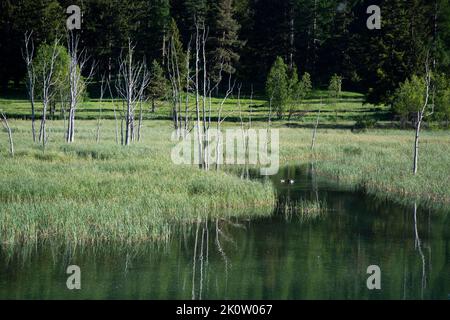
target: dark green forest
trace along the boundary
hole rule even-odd
[[[243,91],[249,92],[251,87],[262,93],[269,70],[279,55],[290,68],[297,67],[300,75],[309,72],[314,88],[326,88],[332,75],[341,75],[344,89],[364,93],[369,103],[389,103],[397,87],[408,78],[424,71],[424,62],[428,53],[432,56],[434,67],[447,75],[450,70],[450,5],[448,0],[397,0],[381,1],[350,0],[344,1],[320,0],[100,0],[71,1],[66,0],[1,0],[0,11],[0,78],[2,95],[7,96],[13,92],[22,92],[26,70],[22,55],[24,33],[32,30],[35,48],[44,43],[49,43],[56,37],[65,37],[66,9],[71,4],[80,5],[83,14],[81,32],[82,45],[98,64],[96,79],[105,74],[113,78],[117,73],[117,60],[121,52],[127,45],[129,38],[136,46],[136,54],[145,58],[149,66],[155,59],[163,64],[168,36],[175,34],[180,39],[179,45],[185,50],[195,31],[196,22],[204,24],[207,29],[207,54],[212,75],[218,67],[218,61],[225,61],[223,71],[238,79],[242,84]],[[367,8],[371,5],[378,5],[381,9],[381,29],[369,30],[366,24],[368,17]]]

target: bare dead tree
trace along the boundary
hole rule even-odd
[[[202,52],[203,72],[203,91],[202,108],[203,130],[204,134],[206,133],[207,129],[206,103],[208,78],[207,69],[206,45],[208,34],[208,33],[207,29],[204,24],[205,23],[202,23],[201,28],[202,28],[201,47]]]
[[[6,115],[2,112],[1,114],[2,118],[2,123],[4,127],[8,134],[9,144],[10,148],[9,150],[11,157],[14,157],[14,147],[12,131],[9,125]]]
[[[272,123],[272,108],[273,98],[273,94],[269,100],[269,104],[268,121],[268,128],[270,128]]]
[[[186,62],[185,60],[186,66],[186,77],[185,82],[186,80],[185,89],[186,93],[185,102],[185,109],[184,128],[186,134],[189,130],[189,94],[191,90],[191,86],[190,85],[192,80],[190,77],[190,63],[191,47],[191,43],[192,39],[190,39],[187,47],[186,58]]]
[[[222,123],[226,120],[226,116],[222,117],[223,107],[227,100],[232,94],[234,90],[236,84],[236,80],[235,79],[232,83],[231,78],[231,74],[228,79],[228,88],[223,99],[221,101],[218,107],[218,113],[217,122],[216,126],[217,132],[220,132]],[[220,139],[217,139],[216,150],[216,171],[218,171],[220,167],[220,158],[222,155],[222,148]]]
[[[121,144],[129,146],[131,142],[134,130],[135,109],[138,101],[143,98],[144,91],[148,86],[150,79],[147,69],[145,65],[145,61],[135,63],[133,59],[134,53],[134,47],[129,39],[128,44],[128,51],[126,55],[121,54],[119,61],[119,76],[116,85],[117,90],[126,105],[125,116],[125,135]]]
[[[199,31],[200,27],[198,23],[196,23],[196,29],[195,52],[195,95],[196,97],[195,104],[197,120],[196,128],[197,130],[197,137],[198,151],[199,167],[202,168],[203,166],[203,154],[202,131],[200,113],[200,105],[199,78],[200,50],[200,35]]]
[[[319,120],[321,111],[322,103],[322,97],[321,100],[319,108],[317,115],[316,122],[313,131],[311,146],[311,150],[314,150],[315,146],[316,139],[317,133],[317,129],[319,124]]]
[[[111,101],[113,105],[113,109],[115,122],[115,138],[116,144],[119,144],[118,133],[118,121],[117,117],[116,106],[113,94],[111,89],[110,82],[111,81],[107,80],[107,84],[110,95]]]
[[[32,31],[30,32],[25,32],[24,37],[25,50],[22,50],[22,56],[25,61],[27,70],[27,91],[28,95],[31,105],[31,112],[32,132],[33,142],[36,142],[35,116],[35,105],[34,96],[36,77],[34,70],[33,64],[34,50],[34,43],[32,39]]]
[[[60,111],[63,118],[63,128],[67,127],[66,126],[66,103],[64,95],[62,91],[59,92],[60,96]],[[67,138],[67,130],[64,134],[64,139],[66,142]]]
[[[41,80],[42,90],[42,95],[43,109],[40,128],[39,140],[43,145],[44,150],[47,142],[46,129],[46,117],[49,104],[51,100],[55,93],[53,89],[56,84],[58,80],[54,77],[56,61],[59,55],[59,49],[58,51],[59,42],[59,38],[54,41],[52,52],[49,61],[43,61]]]
[[[140,142],[141,138],[141,131],[143,124],[143,110],[142,106],[143,102],[143,98],[139,99],[139,114],[138,131],[138,136],[137,141]]]
[[[423,106],[417,112],[417,117],[415,125],[414,153],[413,166],[413,174],[416,175],[418,171],[419,146],[420,133],[422,124],[424,117],[431,116],[434,112],[434,104],[432,104],[431,110],[428,111],[429,107],[430,94],[432,93],[432,78],[429,60],[429,55],[428,53],[425,63],[425,86],[424,99]]]
[[[203,161],[203,166],[204,170],[209,170],[209,131],[208,120],[207,115],[206,100],[209,94],[210,81],[208,77],[207,67],[206,44],[208,37],[209,32],[205,25],[202,21],[201,30],[202,28],[201,45],[202,56],[203,68],[203,86],[202,109],[203,137]],[[211,113],[211,107],[210,109],[210,115]]]
[[[106,88],[107,84],[105,80],[105,75],[102,75],[101,80],[100,92],[99,107],[99,114],[97,122],[96,138],[96,142],[99,143],[100,139],[100,129],[102,112],[102,108],[103,98]]]
[[[120,132],[121,140],[121,145],[124,145],[125,142],[124,137],[124,122],[126,113],[125,112],[125,102],[126,101],[122,100],[122,109],[120,114],[121,118]]]
[[[88,81],[91,79],[94,72],[95,64],[92,64],[89,74],[85,77],[81,76],[86,67],[89,59],[84,49],[79,52],[79,48],[78,47],[80,38],[79,35],[74,35],[73,33],[69,33],[68,38],[68,51],[70,60],[69,63],[69,86],[70,90],[69,97],[69,112],[68,125],[66,137],[66,142],[70,143],[74,142],[75,134],[75,115],[79,101],[80,101]]]
[[[242,115],[241,94],[242,84],[239,84],[237,90],[237,101],[239,113],[240,122],[242,138],[242,141],[244,141],[244,157],[246,157],[248,152],[249,145],[248,136],[248,127],[247,129],[245,125],[244,127],[244,123]],[[245,165],[241,174],[241,179],[245,178],[243,177],[248,177],[248,170],[247,161]]]
[[[146,88],[142,88],[144,89],[139,92],[138,103],[139,101],[139,113],[138,128],[137,132],[138,138],[138,142],[140,142],[141,136],[141,131],[143,124],[143,115],[144,111],[143,104],[147,103],[148,102],[148,98],[145,94]],[[146,87],[150,82],[150,74],[147,74],[148,79],[147,82],[148,80]],[[144,60],[144,64],[145,66],[145,62]],[[144,70],[147,71],[147,69]]]
[[[195,72],[192,79],[190,73],[191,46],[192,38],[189,42],[185,63],[187,74],[183,75],[184,84],[181,78],[178,57],[175,46],[174,39],[170,39],[167,48],[167,66],[172,92],[172,107],[173,123],[178,135],[178,138],[182,138],[180,129],[184,128],[183,132],[187,133],[195,128],[197,155],[199,163],[199,167],[205,170],[209,170],[209,139],[209,131],[212,121],[212,93],[220,84],[221,76],[214,84],[208,74],[207,63],[206,45],[208,37],[208,31],[203,22],[197,22],[195,25],[195,50],[193,54],[195,61]],[[196,122],[191,129],[189,119],[189,94],[194,90],[195,98],[195,104]],[[184,100],[184,121],[181,110],[183,89],[186,96]]]
[[[172,116],[173,120],[174,128],[177,132],[178,137],[181,137],[181,103],[182,85],[181,76],[179,67],[178,54],[176,50],[175,44],[175,40],[172,35],[169,40],[168,49],[167,60],[168,72],[172,90],[171,101],[172,99]]]

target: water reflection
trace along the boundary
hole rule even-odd
[[[306,168],[286,167],[273,181],[279,193],[280,203],[299,200],[322,201],[327,204],[327,213],[320,219],[303,220],[297,219],[286,220],[283,215],[275,214],[271,217],[252,220],[220,219],[206,221],[198,219],[194,224],[178,226],[168,243],[146,243],[130,246],[116,244],[92,248],[75,248],[53,245],[26,247],[12,252],[0,251],[0,298],[87,299],[446,299],[450,291],[450,224],[448,212],[425,210],[414,204],[410,207],[403,207],[382,199],[376,199],[315,176],[314,164]],[[82,272],[82,291],[69,291],[65,286],[66,277],[65,270],[69,264],[79,265]],[[368,290],[366,286],[368,265],[379,265],[382,273],[382,290]],[[283,179],[295,179],[295,184],[282,184]]]

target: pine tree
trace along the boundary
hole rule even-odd
[[[328,89],[330,98],[331,100],[334,104],[336,106],[340,98],[342,90],[342,77],[337,75],[338,74],[335,74],[331,77]]]
[[[266,86],[266,94],[269,101],[270,107],[276,111],[278,117],[282,118],[284,111],[284,109],[289,99],[289,85],[287,73],[288,69],[285,63],[281,57],[277,57],[267,77]]]
[[[439,73],[434,76],[435,92],[434,91],[435,96],[434,99],[435,107],[435,111],[434,118],[437,120],[445,121],[448,129],[450,121],[450,77],[443,73]]]
[[[244,43],[238,39],[238,34],[240,27],[239,23],[234,18],[233,0],[220,0],[218,4],[215,7],[216,14],[214,32],[211,43],[215,49],[211,52],[212,58],[212,69],[213,81],[217,82],[219,79],[219,72],[222,71],[230,76],[236,72],[236,66],[239,60],[240,56],[238,52]]]
[[[8,81],[13,80],[18,87],[25,75],[25,70],[24,63],[21,52],[23,46],[24,34],[27,31],[33,31],[33,41],[36,48],[43,42],[51,43],[55,38],[64,35],[65,22],[63,10],[57,0],[25,0],[21,1],[1,0],[0,6],[0,81],[3,92],[6,92]]]
[[[157,60],[153,60],[150,73],[151,77],[148,89],[152,104],[152,112],[155,112],[156,105],[155,104],[156,100],[166,97],[168,93],[169,89],[169,84],[167,78],[165,77],[163,68],[160,65]]]
[[[289,48],[289,21],[286,16],[289,10],[288,4],[288,0],[273,1],[271,0],[251,0],[250,5],[251,9],[250,14],[252,22],[245,34],[248,35],[246,47],[242,55],[242,63],[246,65],[245,71],[247,75],[246,80],[259,84],[263,84],[266,76],[271,67],[273,62],[277,57],[288,58]]]
[[[336,20],[337,6],[336,1],[330,0],[295,0],[294,3],[296,38],[295,44],[298,55],[296,58],[296,62],[303,67],[306,72],[309,72],[314,80],[321,83],[327,81],[329,76],[330,64],[333,70],[337,70],[335,66],[338,61],[334,56],[331,60],[328,55],[337,53],[331,46],[333,42],[329,40],[333,37],[341,36],[337,29],[339,26]],[[326,59],[327,64],[321,64],[322,59]]]
[[[187,19],[189,21],[193,24],[195,24],[195,22],[202,23],[206,22],[206,20],[208,12],[208,1],[206,0],[185,0],[184,3]]]
[[[298,99],[301,88],[300,87],[300,83],[298,75],[298,70],[296,65],[294,64],[292,68],[289,70],[288,75],[288,91],[289,117],[289,121],[295,109],[295,107],[298,102]]]
[[[414,74],[424,69],[424,61],[431,46],[431,5],[423,0],[406,1],[400,0],[382,1],[382,30],[368,30],[365,25],[367,17],[366,11],[367,3],[363,2],[354,7],[356,19],[352,22],[351,30],[356,34],[351,41],[353,65],[358,66],[355,70],[357,77],[361,79],[361,90],[367,93],[367,102],[376,104],[381,103],[392,104],[395,92],[399,85]]]
[[[180,78],[183,83],[187,71],[186,68],[186,53],[183,48],[183,44],[181,38],[180,32],[177,25],[175,19],[172,19],[170,25],[167,38],[166,39],[166,52],[163,58],[164,58],[163,63],[166,64],[168,59],[172,59],[171,52],[174,51],[175,55],[173,63],[178,66],[178,70],[180,74]]]
[[[176,21],[179,27],[181,37],[184,43],[187,43],[191,37],[195,32],[195,27],[196,23],[208,25],[210,24],[208,20],[209,11],[209,7],[208,0],[171,0],[171,12],[172,16]]]
[[[437,62],[437,66],[438,70],[445,73],[450,74],[450,2],[447,0],[434,0],[434,8],[435,12],[432,14],[436,15],[436,21],[433,21],[433,25],[436,22],[436,28],[433,32],[436,38],[435,57]]]
[[[170,0],[150,0],[143,2],[142,10],[143,14],[140,19],[141,23],[139,27],[138,37],[136,41],[141,47],[148,61],[151,61],[155,59],[160,59],[165,53],[166,48],[165,46],[171,22],[170,9]]]

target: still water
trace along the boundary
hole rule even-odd
[[[315,176],[311,167],[285,167],[277,177],[271,178],[278,190],[280,202],[302,199],[323,201],[328,209],[321,217],[307,220],[296,217],[287,217],[279,211],[269,218],[206,221],[174,231],[171,241],[164,244],[146,244],[125,248],[116,246],[70,250],[48,245],[26,248],[14,253],[0,252],[0,299],[450,299],[450,215],[448,210],[436,211],[399,205],[351,190]],[[66,269],[68,265],[78,265],[81,269],[81,290],[68,291]],[[366,283],[368,276],[367,267],[375,264],[381,269],[381,290],[368,290]],[[293,184],[281,183],[281,179],[294,180]]]

